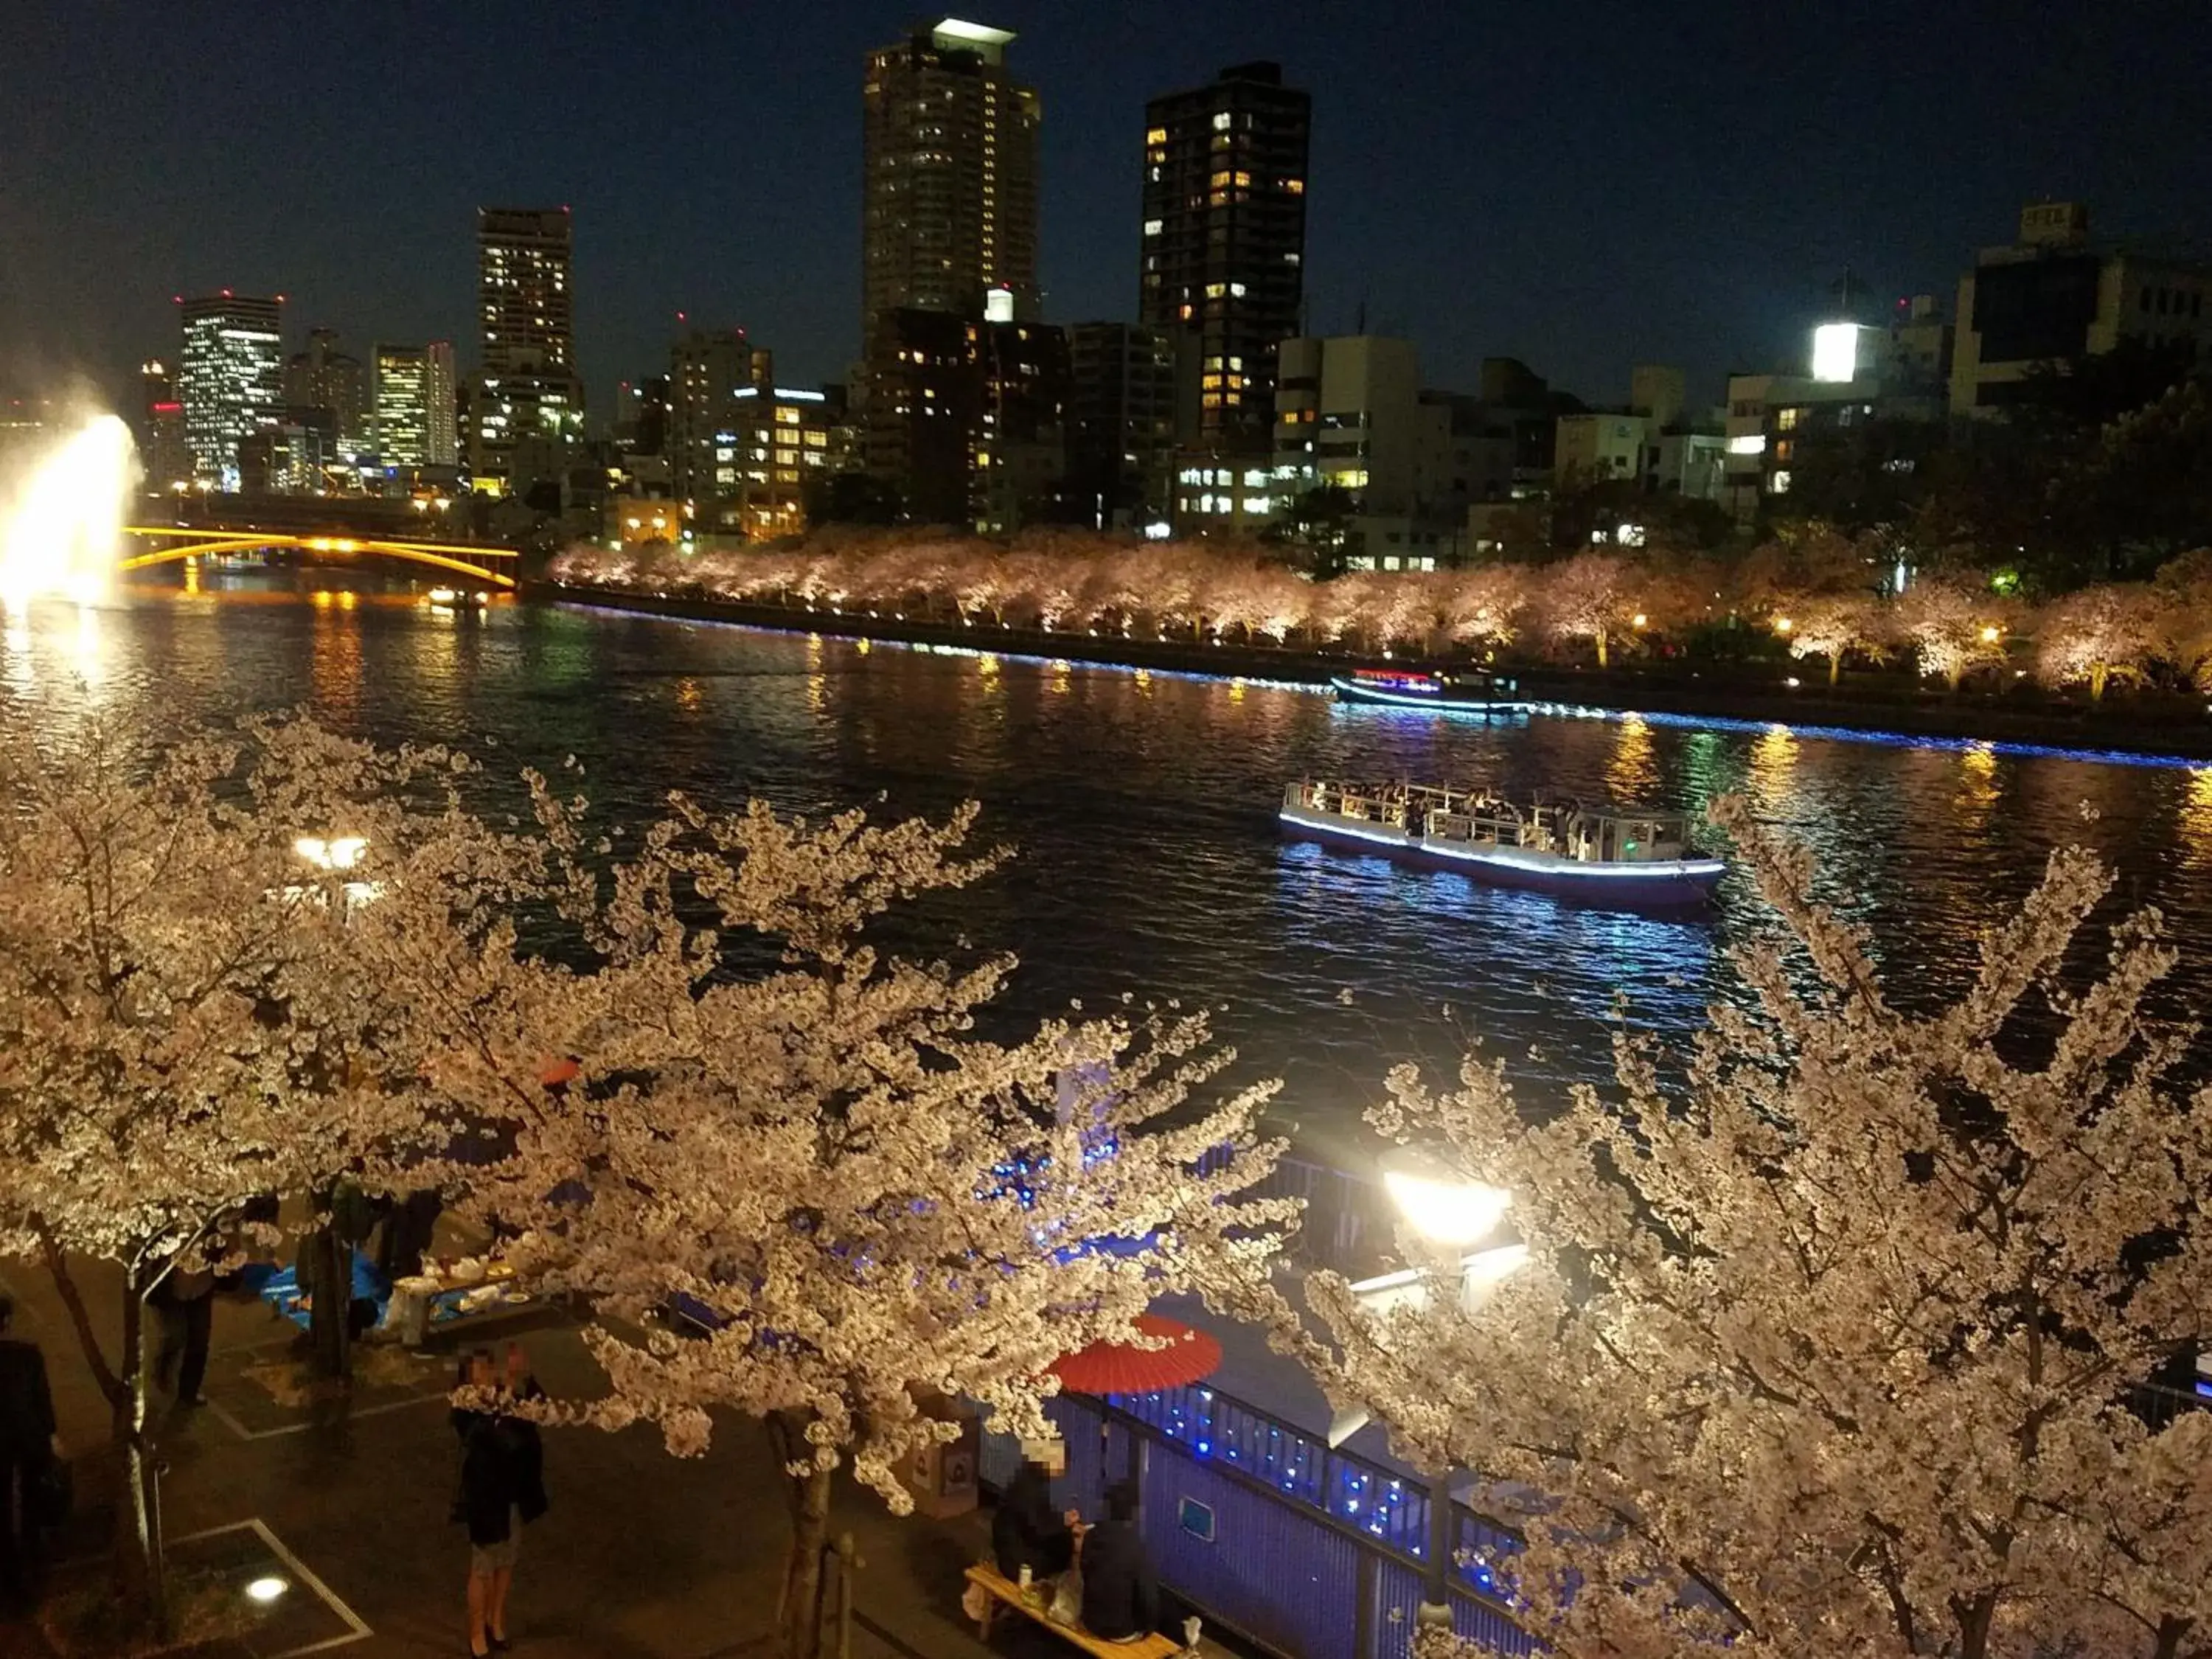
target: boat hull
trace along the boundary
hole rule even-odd
[[[1478,718],[1508,717],[1528,714],[1532,705],[1527,701],[1455,696],[1449,690],[1433,693],[1415,693],[1369,685],[1342,677],[1333,677],[1330,683],[1339,702]]]
[[[1390,826],[1284,807],[1279,816],[1285,834],[1425,868],[1453,871],[1488,884],[1541,891],[1580,903],[1628,909],[1688,909],[1706,906],[1724,866],[1719,860],[1695,859],[1637,865],[1584,863],[1522,849],[1484,847],[1411,836]]]

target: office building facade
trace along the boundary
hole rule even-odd
[[[1178,447],[1192,467],[1233,456],[1266,459],[1272,447],[1278,347],[1300,331],[1310,120],[1310,95],[1284,84],[1279,65],[1260,62],[1224,70],[1213,82],[1148,102],[1144,158],[1139,321],[1175,335],[1179,352]]]
[[[234,491],[240,488],[240,448],[247,438],[279,421],[283,409],[281,319],[282,297],[247,297],[228,292],[179,301],[182,339],[176,386],[194,480],[215,490]]]
[[[1011,32],[948,17],[867,57],[863,95],[862,339],[873,341],[881,319],[902,308],[979,316],[989,289],[1008,289],[1022,319],[1036,316],[1037,301],[1037,144],[1041,108],[1035,91],[1013,82],[1006,60]]]

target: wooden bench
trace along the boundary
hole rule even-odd
[[[1171,1659],[1185,1651],[1182,1645],[1166,1635],[1155,1633],[1131,1641],[1112,1641],[1092,1635],[1079,1626],[1064,1624],[1051,1618],[1046,1604],[1028,1600],[1018,1584],[1004,1577],[988,1563],[979,1563],[966,1569],[966,1580],[984,1590],[993,1602],[978,1622],[978,1636],[987,1641],[999,1604],[1007,1605],[1069,1643],[1099,1659]]]

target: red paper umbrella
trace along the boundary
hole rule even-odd
[[[1133,1327],[1144,1337],[1167,1344],[1159,1347],[1139,1347],[1128,1344],[1101,1341],[1059,1359],[1049,1368],[1065,1390],[1097,1395],[1146,1393],[1194,1383],[1212,1374],[1222,1360],[1220,1344],[1212,1335],[1168,1318],[1146,1313],[1134,1319]]]

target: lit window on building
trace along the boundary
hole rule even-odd
[[[1227,131],[1232,126],[1233,118],[1231,112],[1216,112],[1212,118],[1212,125],[1215,131]]]
[[[1287,178],[1283,180],[1283,188],[1286,192],[1296,195],[1303,195],[1304,189],[1304,182],[1302,179]]]
[[[1797,426],[1802,411],[1798,406],[1782,408],[1777,414],[1777,426],[1779,430],[1787,431],[1794,429]]]
[[[1779,470],[1771,474],[1770,484],[1771,492],[1777,495],[1788,493],[1791,488],[1792,474],[1789,470]]]
[[[1148,130],[1146,136],[1146,142],[1148,145],[1165,144],[1168,136],[1166,129],[1163,127],[1154,127]]]
[[[1150,219],[1144,222],[1143,234],[1147,236],[1155,236],[1162,234],[1164,228],[1164,221],[1158,219]]]

